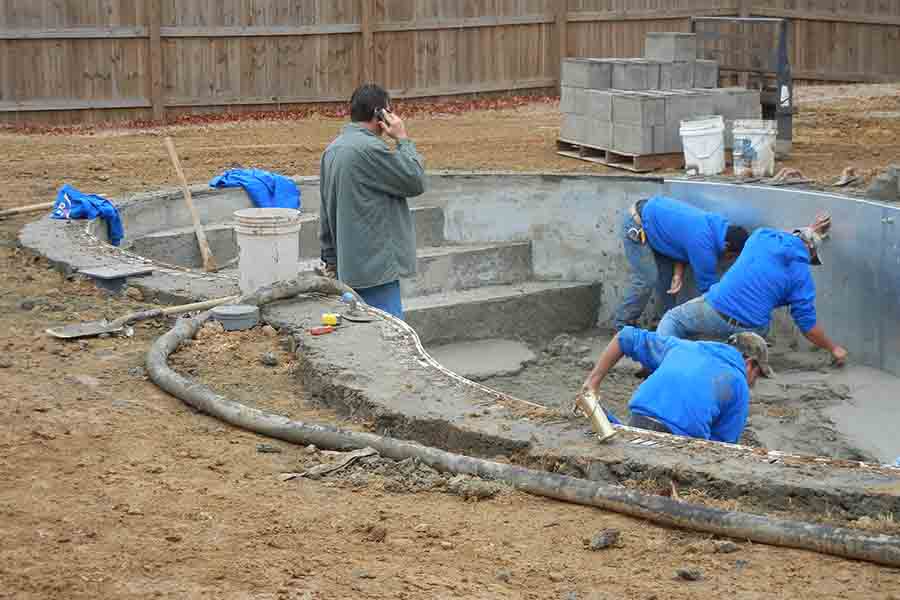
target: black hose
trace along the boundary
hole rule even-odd
[[[342,451],[372,447],[385,457],[397,460],[413,457],[442,472],[472,475],[503,482],[521,491],[573,503],[592,506],[648,520],[658,524],[773,545],[808,550],[900,568],[900,538],[886,535],[873,535],[857,530],[778,519],[684,503],[665,497],[645,494],[612,485],[455,454],[409,442],[367,433],[346,431],[334,427],[300,422],[241,404],[217,394],[207,387],[184,377],[168,367],[167,359],[182,343],[194,337],[210,314],[205,313],[192,319],[180,319],[174,328],[155,341],[147,356],[146,365],[151,380],[159,387],[198,410],[235,426],[274,438],[301,445],[313,444],[321,448]],[[277,293],[268,297],[285,298],[283,294]]]

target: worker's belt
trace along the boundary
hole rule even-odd
[[[642,199],[630,207],[629,210],[630,215],[636,226],[629,229],[626,234],[629,239],[634,242],[642,245],[646,244],[647,239],[646,234],[643,228],[642,219],[642,210],[648,200]]]
[[[630,418],[629,422],[629,426],[651,431],[666,433],[672,433],[669,427],[657,419],[647,416],[633,413]]]
[[[747,325],[718,311],[718,310],[713,309],[728,325],[735,328],[751,330],[756,328]]]

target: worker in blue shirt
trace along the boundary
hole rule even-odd
[[[623,356],[628,356],[653,372],[634,393],[629,405],[631,415],[628,425],[639,428],[728,443],[738,443],[749,413],[750,390],[759,376],[772,377],[774,373],[768,362],[768,352],[765,340],[753,333],[741,333],[731,337],[729,343],[688,341],[626,326],[613,339],[601,355],[584,384],[581,393],[592,393],[599,398],[599,387],[609,371]]]
[[[741,255],[719,283],[715,285],[704,295],[666,313],[657,328],[659,335],[686,338],[700,337],[723,340],[737,332],[752,331],[764,336],[768,333],[773,310],[782,306],[789,306],[794,322],[811,343],[830,352],[836,365],[843,365],[848,352],[829,338],[817,318],[815,302],[816,290],[809,265],[822,265],[817,249],[829,231],[831,221],[829,215],[821,215],[812,226],[790,232],[764,228],[755,231],[748,241]]]
[[[682,289],[685,264],[690,263],[700,293],[705,293],[718,279],[717,265],[720,258],[731,259],[741,251],[749,234],[744,228],[732,225],[722,217],[663,196],[656,196],[639,201],[630,207],[624,220],[621,233],[626,257],[631,269],[631,284],[623,301],[612,316],[616,330],[630,324],[636,324],[646,307],[655,288],[664,312],[675,306],[677,295]]]

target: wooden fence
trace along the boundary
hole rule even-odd
[[[117,0],[0,0],[0,122],[62,124],[128,119],[160,120],[187,112],[238,111],[283,108],[302,103],[344,101],[360,81],[377,80],[401,98],[553,88],[557,83],[561,56],[640,56],[646,31],[688,31],[690,16],[781,16],[794,19],[792,61],[797,78],[824,81],[900,81],[900,0]]]

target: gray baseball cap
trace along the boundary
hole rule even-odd
[[[760,368],[762,375],[767,378],[775,378],[775,373],[769,363],[768,348],[766,341],[760,335],[750,332],[743,332],[732,335],[729,339],[728,342],[742,353],[744,357],[749,358],[756,361]]]
[[[811,260],[810,259],[811,264],[817,266],[822,264],[821,260],[818,253],[818,248],[825,236],[815,232],[812,227],[805,227],[803,228],[794,230],[793,234],[799,237],[807,246],[809,248]]]

